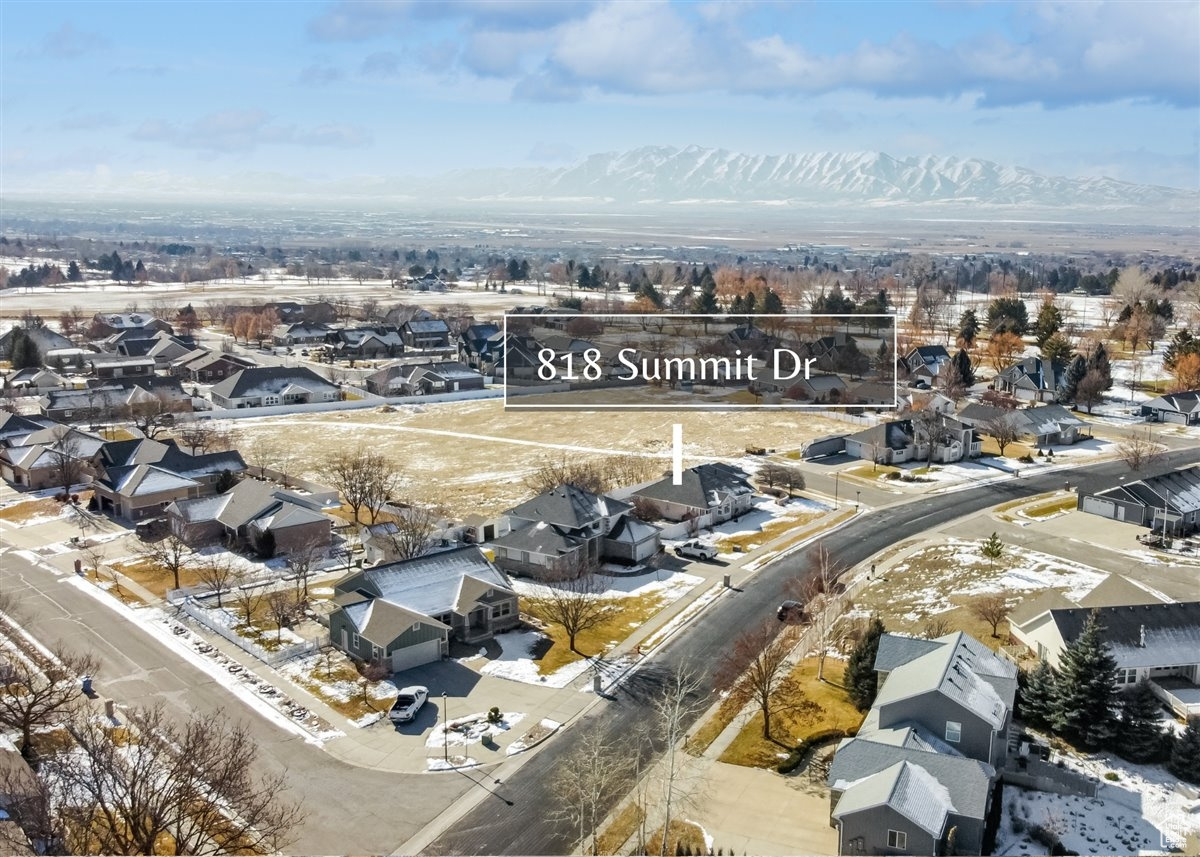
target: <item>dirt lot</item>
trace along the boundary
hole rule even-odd
[[[336,450],[362,443],[387,454],[405,476],[402,491],[414,501],[441,507],[454,516],[500,512],[528,496],[523,481],[544,458],[556,456],[642,455],[661,459],[664,472],[670,467],[671,424],[682,423],[686,467],[717,458],[740,458],[748,445],[784,450],[799,448],[806,440],[846,428],[845,424],[798,412],[780,413],[506,412],[498,399],[443,404],[400,407],[390,414],[377,410],[296,415],[236,420],[240,449],[252,448],[256,438],[285,444],[299,464],[294,472],[319,481],[323,462]]]

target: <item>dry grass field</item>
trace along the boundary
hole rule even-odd
[[[286,447],[295,473],[320,482],[324,463],[336,451],[361,444],[386,454],[404,476],[400,494],[415,502],[441,508],[455,517],[500,512],[529,496],[524,480],[547,458],[635,455],[661,459],[663,472],[670,468],[671,424],[682,423],[686,467],[717,458],[739,458],[749,445],[784,450],[799,448],[806,440],[845,428],[845,424],[798,412],[697,412],[675,413],[633,412],[506,412],[500,399],[440,404],[397,407],[392,413],[380,409],[244,419],[236,422],[240,448],[251,448],[258,439]]]

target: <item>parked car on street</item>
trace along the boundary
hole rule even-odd
[[[681,544],[675,547],[675,552],[677,556],[703,560],[710,560],[715,558],[717,554],[717,549],[698,540],[693,540]]]
[[[780,605],[777,611],[777,617],[781,622],[785,622],[791,624],[799,624],[803,622],[805,611],[803,603],[793,600],[785,600]]]
[[[401,689],[398,696],[389,713],[389,718],[394,722],[411,722],[428,698],[428,689],[423,686],[410,686]]]

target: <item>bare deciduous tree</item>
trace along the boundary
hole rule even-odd
[[[1118,453],[1132,472],[1136,473],[1151,469],[1163,459],[1166,451],[1165,447],[1153,441],[1148,432],[1144,435],[1134,435],[1116,445]]]
[[[192,455],[230,449],[232,445],[230,433],[222,424],[206,419],[200,419],[187,422],[181,425],[177,431],[176,436],[182,445],[188,447]]]
[[[828,650],[835,642],[834,633],[844,608],[844,603],[839,596],[841,585],[838,580],[845,570],[845,565],[836,559],[822,543],[813,550],[805,574],[788,583],[788,588],[805,604],[805,618],[815,643],[818,662],[818,680],[824,681],[823,670]]]
[[[252,626],[255,613],[259,610],[263,601],[263,591],[261,586],[254,585],[245,571],[236,571],[233,582],[234,588],[232,593],[240,611],[243,623],[248,626]]]
[[[1005,449],[1017,440],[1020,433],[1011,414],[1007,413],[1001,413],[985,421],[980,427],[984,433],[996,441],[1000,455],[1003,456]]]
[[[795,490],[802,490],[805,486],[804,476],[796,467],[776,462],[767,462],[759,469],[758,478],[772,488],[779,486],[787,490],[790,495]]]
[[[343,451],[332,456],[326,463],[324,474],[330,484],[339,491],[345,501],[351,508],[355,524],[360,521],[361,513],[364,508],[370,512],[372,523],[377,520],[380,510],[399,483],[399,474],[385,456],[362,447],[352,450]]]
[[[602,728],[585,728],[574,749],[568,754],[554,779],[554,793],[557,806],[554,814],[570,824],[578,833],[579,846],[585,854],[598,854],[598,832],[611,804],[623,791],[628,777],[627,761],[606,738]],[[586,844],[590,834],[590,849]]]
[[[229,553],[222,552],[208,555],[196,566],[195,570],[200,583],[210,589],[216,597],[218,610],[223,607],[223,599],[236,579],[237,575]]]
[[[20,751],[27,760],[36,758],[35,733],[57,726],[68,717],[78,705],[81,697],[79,680],[82,675],[94,675],[98,669],[98,662],[92,655],[73,652],[60,646],[53,651],[52,657],[38,660],[19,654],[7,659],[4,665],[5,681],[0,686],[0,726],[20,733]]]
[[[1008,617],[1011,610],[1004,595],[1000,593],[992,593],[978,598],[972,603],[970,608],[972,615],[987,623],[991,626],[993,639],[998,637],[998,625]]]
[[[607,619],[615,608],[612,604],[601,596],[602,588],[593,564],[584,561],[576,564],[570,564],[559,574],[543,586],[539,594],[526,600],[528,610],[547,622],[561,626],[567,635],[570,649],[581,654],[576,646],[577,636],[598,626]]]
[[[401,501],[396,504],[401,510],[401,514],[396,517],[388,531],[382,537],[386,542],[389,557],[396,560],[406,560],[420,556],[427,552],[433,544],[433,535],[437,528],[438,516],[434,510],[405,501]]]
[[[159,707],[128,711],[126,729],[118,731],[104,720],[78,717],[68,725],[75,746],[45,762],[39,773],[62,831],[66,853],[151,855],[165,853],[204,855],[278,852],[291,842],[301,815],[300,806],[281,797],[287,785],[287,773],[257,776],[258,747],[244,724],[232,724],[225,717],[197,713],[182,723]]]
[[[289,569],[296,577],[298,593],[301,600],[300,607],[306,606],[309,598],[308,584],[310,579],[317,570],[317,566],[327,555],[329,545],[325,542],[314,538],[305,540],[294,546],[288,553],[286,561]]]
[[[286,627],[291,627],[302,605],[301,601],[297,593],[290,589],[284,588],[270,591],[265,596],[266,612],[276,626],[277,632],[276,640],[280,641],[282,637],[282,630]]]
[[[54,440],[48,448],[52,461],[51,474],[56,484],[62,488],[63,492],[69,494],[72,487],[82,479],[85,471],[85,465],[82,459],[82,444],[80,436],[76,431],[67,427],[63,427],[54,431]]]
[[[934,616],[927,619],[922,628],[921,636],[927,639],[935,639],[950,633],[951,629],[950,623],[946,618]]]
[[[143,542],[137,548],[138,556],[162,571],[171,574],[173,578],[174,589],[181,589],[180,572],[187,564],[187,560],[192,553],[191,548],[174,531],[156,540]]]
[[[666,748],[661,763],[661,779],[660,798],[663,817],[661,854],[665,855],[673,813],[679,804],[689,802],[693,796],[693,783],[686,778],[688,766],[681,764],[679,757],[689,724],[703,708],[704,700],[700,694],[701,680],[691,671],[686,663],[680,663],[666,678],[652,700],[651,706],[653,731],[657,733]]]
[[[765,621],[739,634],[718,670],[718,682],[733,689],[747,700],[755,703],[763,717],[763,737],[771,741],[772,715],[791,705],[794,700],[787,667],[787,656],[796,643],[796,628],[769,621]]]

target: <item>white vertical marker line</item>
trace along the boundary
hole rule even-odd
[[[682,460],[683,456],[682,437],[682,424],[672,424],[672,484],[678,486],[682,484]]]

